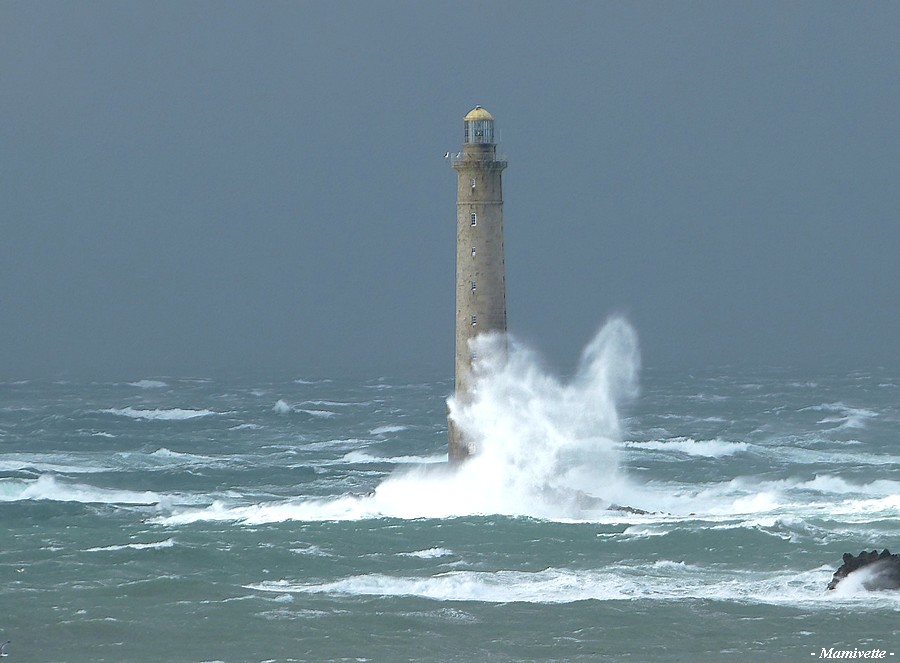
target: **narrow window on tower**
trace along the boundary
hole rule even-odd
[[[477,225],[477,214],[473,212],[470,216],[471,224],[473,227]]]
[[[477,322],[477,319],[475,315],[473,315],[471,321],[471,323],[473,327],[476,326]]]

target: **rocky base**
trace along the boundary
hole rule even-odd
[[[611,503],[598,497],[589,494],[583,491],[579,490],[574,492],[574,501],[577,508],[583,511],[605,510],[631,514],[636,515],[649,515],[655,513],[638,508]],[[555,500],[561,502],[565,499],[571,499],[573,493],[557,491],[553,491],[544,493],[552,496]]]
[[[624,506],[613,503],[606,509],[610,511],[615,511],[638,515],[650,515],[655,512],[648,511],[637,508],[626,506]]]
[[[853,572],[866,567],[870,572],[862,584],[866,590],[895,590],[900,589],[900,554],[891,554],[888,549],[884,549],[880,554],[876,549],[869,552],[863,551],[856,556],[846,552],[842,558],[843,563],[835,573],[827,589],[834,590],[840,582]]]

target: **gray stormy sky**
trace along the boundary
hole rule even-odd
[[[647,365],[776,364],[869,366],[900,364],[899,229],[900,3],[878,2],[20,2],[1,0],[0,10],[0,378],[144,376],[287,370],[295,374],[396,372],[416,367],[452,375],[456,175],[442,157],[462,141],[462,116],[477,103],[494,113],[510,166],[504,174],[509,328],[568,371],[584,344],[610,313],[623,312],[634,323]]]

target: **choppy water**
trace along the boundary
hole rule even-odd
[[[10,639],[9,661],[55,661],[802,661],[824,647],[878,647],[900,655],[900,593],[866,593],[850,583],[836,593],[824,590],[844,551],[900,546],[900,375],[881,370],[817,375],[785,370],[641,371],[638,395],[632,393],[629,350],[618,340],[603,340],[573,380],[560,384],[516,349],[505,379],[484,385],[481,402],[463,417],[483,434],[478,459],[454,474],[445,467],[448,381],[312,379],[226,381],[164,377],[117,383],[0,383],[0,579],[0,642]],[[650,516],[603,510],[608,501],[654,511]]]

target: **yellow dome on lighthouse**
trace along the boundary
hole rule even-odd
[[[478,105],[473,109],[465,116],[464,120],[467,121],[490,120],[494,120],[493,116],[485,109],[479,105]]]

